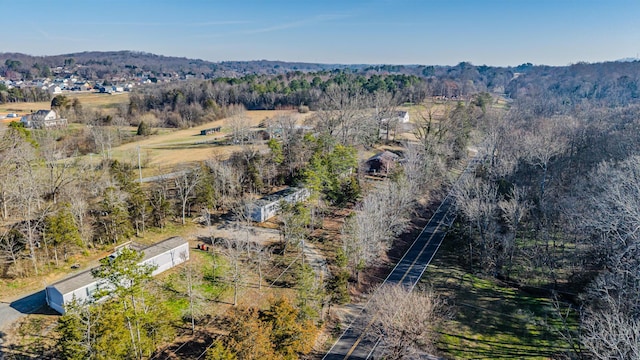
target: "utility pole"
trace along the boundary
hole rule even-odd
[[[137,145],[138,158],[138,162],[139,178],[139,182],[141,185],[142,181],[141,164],[140,146],[141,145]]]

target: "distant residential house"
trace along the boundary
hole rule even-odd
[[[376,174],[386,175],[393,169],[400,158],[397,154],[389,151],[385,151],[377,154],[368,159],[366,162],[368,168],[368,172]]]
[[[408,123],[410,119],[409,117],[409,113],[406,111],[396,111],[388,118],[386,118],[382,119],[382,123],[386,123],[396,121],[399,123]]]
[[[61,94],[62,92],[62,88],[59,86],[52,86],[48,88],[48,91],[53,94]]]
[[[72,88],[72,90],[77,91],[88,91],[92,89],[92,85],[91,84],[87,82],[86,82],[79,81],[75,82]]]
[[[400,123],[408,123],[410,119],[409,117],[409,113],[406,111],[398,111],[398,118]]]
[[[295,203],[306,200],[310,195],[309,190],[304,188],[295,188],[291,187],[266,196],[256,201],[248,206],[247,210],[251,219],[257,222],[263,222],[275,216],[280,209],[280,202],[283,201],[289,203]]]
[[[42,129],[57,128],[65,127],[68,125],[67,120],[68,119],[60,118],[54,110],[39,110],[36,112],[22,117],[20,121],[28,128]]]
[[[45,292],[47,304],[54,310],[62,314],[65,314],[65,306],[75,300],[80,303],[92,302],[94,294],[98,289],[105,289],[108,285],[102,280],[94,278],[92,272],[92,268],[76,275],[58,282],[46,287]],[[144,254],[142,261],[138,264],[148,264],[154,266],[155,270],[151,273],[154,276],[178,265],[189,259],[189,246],[187,241],[180,237],[173,237],[143,249],[141,250]],[[117,256],[117,252],[111,255],[112,256]]]

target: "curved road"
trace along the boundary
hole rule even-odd
[[[400,284],[412,290],[420,279],[439,248],[449,228],[455,219],[455,214],[451,212],[454,200],[450,192],[442,202],[427,224],[385,280],[382,285],[391,284]],[[354,324],[363,323],[367,306],[366,303],[361,312],[343,333],[322,360],[369,359],[373,354],[380,340],[374,341],[366,336],[370,324],[363,327]],[[480,157],[476,156],[469,163],[457,181],[459,181],[473,172],[480,161]]]

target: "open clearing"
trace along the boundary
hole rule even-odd
[[[116,107],[120,104],[127,104],[129,101],[129,93],[108,94],[94,93],[87,92],[81,93],[72,92],[70,93],[63,93],[61,94],[72,100],[77,98],[85,109],[107,109]],[[0,115],[5,115],[8,113],[16,113],[19,115],[26,115],[32,112],[43,109],[50,109],[51,104],[48,100],[47,102],[31,102],[9,103],[0,104]],[[20,119],[12,119],[16,120]]]
[[[173,130],[162,129],[158,135],[152,135],[141,140],[122,145],[112,150],[112,157],[118,159],[131,159],[137,157],[137,149],[140,145],[140,151],[147,159],[147,168],[164,170],[182,164],[202,161],[212,158],[226,159],[232,152],[241,150],[243,146],[239,145],[220,145],[221,140],[230,133],[230,129],[226,125],[228,119],[222,119],[187,129]],[[265,119],[281,115],[287,115],[294,116],[300,123],[310,114],[301,114],[294,110],[256,110],[246,112],[246,116],[250,119],[252,130],[256,129]],[[206,129],[221,126],[223,131],[210,135],[200,135],[200,131]],[[144,176],[148,176],[148,170]],[[254,145],[259,147],[264,145]]]
[[[422,281],[424,286],[433,288],[435,293],[445,297],[453,311],[453,317],[442,330],[442,336],[437,347],[447,354],[447,358],[458,359],[523,359],[532,360],[553,359],[555,354],[568,350],[569,344],[563,340],[557,330],[561,327],[560,320],[555,314],[553,303],[550,299],[527,293],[519,289],[507,286],[494,279],[482,278],[467,272],[459,266],[456,252],[459,247],[454,238],[445,240],[432,264],[427,269]]]

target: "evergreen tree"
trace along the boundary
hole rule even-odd
[[[108,294],[114,297],[105,303],[105,316],[113,319],[102,325],[109,330],[105,333],[113,337],[112,346],[116,349],[124,349],[130,358],[141,359],[150,355],[155,349],[158,342],[170,336],[169,319],[166,315],[167,311],[161,302],[148,291],[148,285],[155,267],[148,264],[140,264],[144,254],[123,246],[114,257],[109,257],[101,260],[101,266],[92,271],[95,278],[102,279],[107,284],[95,295],[99,298]],[[121,329],[125,329],[126,336],[122,334]],[[119,323],[123,326],[112,326]]]
[[[56,264],[58,264],[58,247],[62,245],[65,259],[66,261],[67,249],[71,246],[82,246],[82,241],[79,230],[75,222],[73,215],[70,210],[70,204],[64,203],[56,213],[46,218],[45,225],[45,234],[50,240],[54,248],[54,253]]]
[[[228,348],[221,342],[217,341],[207,352],[207,360],[236,360],[237,356]]]
[[[304,319],[300,310],[291,304],[287,298],[280,298],[271,301],[269,307],[261,313],[260,319],[268,325],[271,331],[269,332],[271,341],[276,352],[281,355],[283,359],[298,359],[301,355],[309,353],[313,346],[317,332],[316,328],[310,319]]]
[[[88,358],[87,348],[82,344],[86,337],[82,330],[83,328],[81,319],[78,313],[73,311],[68,311],[65,315],[61,316],[58,320],[56,331],[59,337],[56,344],[56,348],[59,356],[63,359],[74,360],[84,360]]]
[[[117,243],[133,234],[133,231],[130,220],[130,216],[125,199],[127,195],[114,187],[108,187],[104,192],[101,204],[101,215],[98,220],[101,226],[99,226],[99,236],[102,235],[102,242],[109,241]]]
[[[231,308],[227,317],[229,336],[227,343],[227,348],[236,355],[237,359],[248,359],[263,360],[277,359],[271,339],[271,333],[272,327],[260,320],[258,309],[239,306]]]
[[[141,121],[137,129],[137,135],[140,136],[147,136],[151,134],[151,129],[149,125],[143,121]]]

